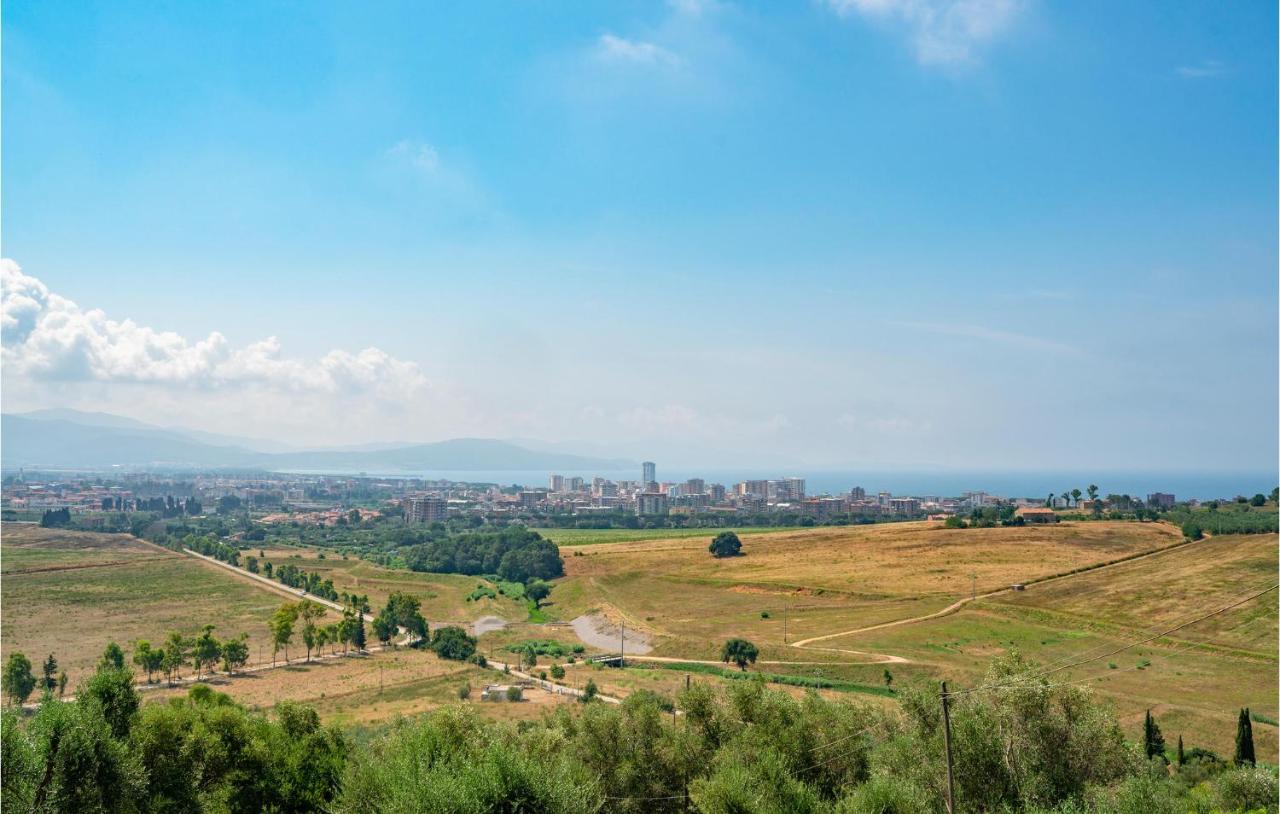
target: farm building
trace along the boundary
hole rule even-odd
[[[1058,518],[1056,513],[1051,508],[1037,507],[1021,507],[1015,511],[1015,516],[1023,519],[1023,521],[1029,524],[1034,523],[1052,523],[1057,522]]]

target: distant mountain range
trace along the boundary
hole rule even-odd
[[[40,467],[80,469],[137,468],[185,468],[295,470],[342,472],[428,473],[433,471],[612,470],[638,467],[632,460],[579,455],[545,449],[538,450],[496,439],[457,439],[425,444],[380,444],[334,449],[300,450],[255,439],[245,439],[177,427],[160,427],[120,416],[63,409],[0,415],[0,462],[5,468]]]

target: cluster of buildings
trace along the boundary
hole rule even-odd
[[[458,516],[516,520],[544,515],[632,514],[645,517],[715,514],[746,516],[770,513],[823,520],[840,517],[891,518],[944,517],[986,507],[1044,508],[1045,498],[1004,498],[973,490],[957,497],[934,495],[895,495],[887,491],[871,492],[857,485],[840,494],[809,495],[805,478],[796,476],[747,480],[726,485],[695,477],[680,481],[659,481],[656,464],[644,461],[635,480],[550,474],[547,487],[534,488],[412,478],[360,477],[277,474],[199,474],[170,477],[142,474],[64,480],[20,472],[5,478],[1,504],[7,512],[25,510],[30,513],[66,508],[73,513],[123,512],[153,510],[157,498],[189,500],[204,512],[249,510],[262,522],[296,522],[311,525],[336,525],[358,506],[363,520],[398,506],[406,522],[430,524]],[[1051,508],[1093,509],[1092,501],[1055,495]],[[1146,507],[1171,509],[1176,496],[1158,492],[1147,495]]]

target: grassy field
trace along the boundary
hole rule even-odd
[[[22,651],[38,666],[50,652],[68,674],[71,688],[90,672],[110,639],[128,649],[135,639],[147,639],[157,646],[171,629],[194,635],[204,623],[217,625],[216,635],[227,637],[248,632],[252,661],[258,661],[260,651],[270,657],[267,621],[273,610],[288,598],[245,581],[221,568],[140,541],[129,536],[43,529],[33,525],[3,524],[0,551],[4,566],[0,594],[4,609],[0,632],[5,652]]]
[[[541,690],[528,690],[525,701],[518,704],[480,703],[480,689],[487,683],[498,683],[502,676],[496,671],[439,659],[428,651],[401,649],[364,656],[305,662],[299,659],[286,668],[233,676],[218,675],[205,683],[254,709],[269,709],[284,700],[302,702],[315,707],[326,722],[360,726],[376,726],[398,717],[417,714],[459,702],[458,689],[465,684],[473,688],[470,700],[489,718],[515,720],[539,717],[549,704],[560,700]],[[188,686],[156,689],[145,694],[149,703],[186,694]]]
[[[935,612],[975,589],[981,593],[1039,577],[1178,543],[1178,531],[1160,523],[1063,523],[1051,527],[948,530],[935,523],[920,522],[783,531],[747,537],[743,556],[717,560],[709,555],[701,540],[685,539],[641,541],[575,550],[565,556],[567,577],[557,583],[546,612],[554,618],[567,619],[595,608],[655,637],[656,654],[707,659],[729,635],[743,635],[762,645],[783,648],[783,625],[790,640]]]
[[[761,670],[878,686],[888,668],[898,685],[917,677],[947,678],[962,685],[977,685],[991,658],[1013,648],[1046,665],[1102,653],[1238,597],[1276,583],[1277,555],[1273,537],[1216,538],[1185,546],[1177,529],[1169,524],[1122,522],[1066,522],[1046,527],[946,530],[931,522],[779,531],[744,538],[743,558],[711,559],[701,538],[650,539],[565,551],[567,577],[557,583],[547,614],[565,620],[592,609],[650,635],[657,656],[714,660],[724,639],[741,635],[760,646],[761,660],[817,663],[757,666]],[[1269,717],[1276,717],[1276,604],[1274,595],[1188,629],[1173,642],[1158,642],[1053,675],[1090,685],[1113,702],[1134,735],[1147,708],[1153,708],[1169,736],[1230,753],[1236,709],[1247,705]],[[1000,593],[933,620],[833,638],[799,650],[787,642],[931,614],[971,595],[997,591],[1014,583],[1032,583],[1025,591]],[[1276,728],[1261,722],[1254,727],[1260,752],[1276,757]],[[1149,556],[1037,585],[1040,578],[1152,552]],[[818,648],[900,656],[908,663],[879,664],[874,656]],[[609,685],[625,693],[624,671],[606,671]],[[662,681],[640,674],[630,682]]]
[[[747,527],[743,528],[717,529],[696,528],[682,529],[578,529],[538,528],[534,529],[542,536],[561,546],[580,546],[612,543],[693,538],[703,538],[708,543],[720,532],[730,530],[741,536],[771,533],[788,530],[793,527]]]
[[[382,567],[356,558],[342,559],[340,555],[302,547],[276,547],[261,550],[275,566],[291,563],[305,570],[319,573],[332,580],[337,590],[369,595],[370,604],[376,609],[384,605],[388,596],[395,591],[405,591],[420,599],[424,616],[433,623],[444,622],[466,623],[487,615],[499,616],[510,621],[525,621],[529,612],[527,602],[514,600],[504,596],[467,601],[466,597],[484,580],[476,577],[454,574],[430,574]],[[260,549],[252,549],[243,553],[257,557]]]

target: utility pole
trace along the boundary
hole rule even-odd
[[[947,688],[947,683],[943,681],[941,687],[941,697],[944,727],[944,744],[946,756],[947,776],[947,784],[946,807],[947,814],[955,814],[954,801],[954,785],[951,740],[951,730],[949,712],[949,700]]]
[[[976,573],[972,573],[971,576],[972,583],[971,592],[971,600],[976,600]]]
[[[783,619],[783,634],[784,644],[788,643],[787,642],[787,605],[784,600]]]
[[[625,667],[625,620],[621,624],[620,651],[619,667]]]

